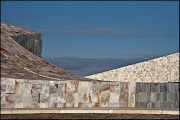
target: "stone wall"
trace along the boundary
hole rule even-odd
[[[132,65],[104,72],[92,75],[85,77],[86,78],[101,80],[108,81],[119,81],[126,82],[130,81],[139,82],[179,82],[179,53],[174,53],[176,54],[173,54],[150,60]]]
[[[15,35],[10,37],[13,39],[22,46],[29,51],[34,54],[40,57],[42,57],[42,34],[24,34],[20,35]]]
[[[96,82],[90,81],[92,82],[72,81],[59,81],[37,80],[14,79],[10,78],[1,78],[1,108],[44,108],[70,108],[74,107],[77,108],[100,107],[125,107],[148,108],[162,108],[175,109],[179,108],[179,83],[151,83],[139,82],[141,83],[135,82],[105,82],[107,81],[100,82]]]

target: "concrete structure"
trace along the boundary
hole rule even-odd
[[[138,79],[138,80],[131,80],[131,77],[122,77],[122,80],[114,79],[106,79],[98,80],[86,78],[81,77],[68,72],[49,63],[45,61],[39,57],[33,54],[17,43],[15,37],[12,40],[11,33],[14,31],[8,32],[8,30],[14,28],[13,30],[17,31],[15,26],[3,24],[7,28],[1,27],[1,38],[1,109],[11,109],[12,111],[16,109],[48,109],[77,108],[77,109],[84,108],[88,109],[91,108],[141,108],[168,109],[175,110],[179,109],[179,80],[177,80],[177,76],[179,76],[177,65],[177,57],[180,54],[175,54],[170,57],[164,58],[158,61],[162,61],[162,64],[152,60],[153,66],[160,65],[159,68],[163,68],[164,72],[165,73],[171,76],[175,75],[175,77],[171,77],[166,80],[166,75],[161,75],[163,72],[159,69],[154,70],[150,63],[138,63],[141,65],[133,66],[137,69],[126,67],[128,69],[123,69],[124,71],[128,70],[131,76],[131,70],[133,69],[133,72],[137,72],[149,70],[148,72],[153,79],[148,81],[146,77],[142,77],[142,73],[132,77]],[[27,30],[19,28],[18,32],[22,35],[27,34],[31,34],[32,31]],[[158,75],[159,74],[161,79],[156,79]],[[34,36],[32,41],[36,41]],[[167,69],[163,67],[164,66],[168,66]],[[35,45],[32,49],[36,49]],[[143,67],[140,67],[144,65],[145,64],[147,65]],[[109,75],[114,76],[114,73]],[[119,72],[115,73],[119,75]],[[171,81],[172,83],[166,82]],[[144,79],[139,81],[139,79]],[[173,78],[173,80],[169,79]],[[147,68],[150,67],[151,69]]]
[[[33,31],[28,31],[30,30],[25,29],[15,26],[9,24],[1,23],[1,33],[6,34],[16,41],[19,44],[32,53],[40,57],[42,57],[42,34],[37,33]]]

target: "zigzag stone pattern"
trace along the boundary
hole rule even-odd
[[[176,110],[179,109],[179,82],[176,78],[179,74],[177,71],[177,58],[180,54],[174,54],[170,57],[168,56],[166,61],[163,59],[158,61],[163,61],[162,66],[166,65],[169,61],[173,62],[169,64],[168,71],[173,73],[170,76],[174,75],[173,80],[178,82],[155,82],[145,80],[140,82],[129,80],[127,82],[123,81],[116,81],[112,79],[108,81],[105,79],[100,80],[84,78],[73,74],[69,72],[57,67],[45,61],[39,57],[27,50],[17,42],[10,36],[22,35],[35,34],[34,32],[21,28],[3,23],[4,28],[1,25],[1,109],[15,109],[19,108],[34,109],[38,108],[42,109],[47,108],[91,108],[93,107],[98,108],[100,107],[105,108],[109,107],[110,108],[141,108],[170,109]],[[145,67],[135,68],[133,70],[144,71]],[[158,74],[157,69],[156,72],[152,72],[153,73],[152,77]],[[35,41],[36,37],[30,37],[33,39],[27,39],[30,40]],[[23,37],[20,41],[26,40],[26,37]],[[165,66],[164,71],[169,75]],[[34,49],[38,46],[33,46],[32,49]],[[135,76],[138,78],[141,76]],[[151,62],[155,63],[155,61]],[[111,74],[112,76],[115,74]],[[155,64],[157,65],[160,63]],[[155,70],[152,70],[150,72]]]
[[[135,82],[179,82],[179,53],[175,53],[170,55],[146,61],[132,65],[131,65],[124,67],[100,73],[84,77],[87,78],[100,80],[109,81],[113,81],[130,82],[128,81]]]

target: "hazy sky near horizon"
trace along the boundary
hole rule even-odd
[[[3,22],[32,30],[43,34],[43,57],[61,57],[65,56],[70,57],[93,58],[128,58],[149,55],[168,55],[179,51],[179,1],[126,1],[72,1],[8,1],[1,1],[1,22]]]

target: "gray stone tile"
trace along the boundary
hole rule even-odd
[[[129,82],[128,85],[129,83],[128,88],[129,86],[129,93],[135,93],[136,91],[136,83],[134,82]]]
[[[79,93],[78,96],[78,102],[81,103],[89,103],[89,93]],[[66,100],[67,100],[67,99],[66,98]]]
[[[1,85],[1,94],[5,94],[6,92],[6,85]]]
[[[175,84],[177,83],[167,83],[167,92],[175,92],[176,90],[176,85]]]
[[[49,107],[47,108],[58,108],[57,105],[59,103],[49,103]]]
[[[167,83],[160,83],[160,92],[167,92]]]
[[[58,103],[58,93],[50,93],[49,96],[49,103]]]
[[[128,82],[120,82],[120,92],[128,92],[129,90],[128,86]]]
[[[110,93],[101,93],[101,102],[108,103],[109,103],[110,97]]]
[[[6,94],[5,100],[5,104],[14,104],[14,94]]]
[[[120,92],[120,83],[118,82],[110,82],[110,92]]]
[[[67,81],[66,85],[65,83],[65,89],[66,87],[65,92],[66,93],[78,93],[78,88],[79,82],[77,81]]]
[[[120,92],[119,101],[121,103],[126,103],[127,102],[128,104],[128,94],[129,96],[128,92]]]
[[[101,98],[100,93],[90,93],[90,97],[89,97],[91,102],[96,103],[100,101],[100,96]]]
[[[6,93],[14,93],[15,85],[15,79],[10,79],[6,81]]]
[[[61,106],[62,103],[66,103],[66,94],[62,92],[60,93],[58,93],[58,102]]]
[[[79,86],[78,87],[79,89],[79,93],[89,93],[90,91],[90,83],[88,82],[79,82]]]
[[[119,107],[119,102],[110,102],[110,107]]]
[[[40,103],[49,103],[49,93],[41,93],[40,96]],[[51,102],[54,101],[52,99],[54,98],[50,98]]]
[[[120,93],[116,92],[114,93],[110,93],[110,102],[117,103],[115,102],[119,102],[119,99]]]
[[[102,92],[108,92],[109,94],[110,90],[110,83],[108,82],[101,82],[101,84],[99,90]]]
[[[101,102],[101,107],[110,107],[110,106],[109,102]]]
[[[100,86],[101,82],[90,82],[90,93],[99,93],[100,92],[99,88],[100,90]]]
[[[120,107],[128,107],[128,103],[127,102],[121,103],[120,101],[119,106]]]
[[[40,103],[40,108],[48,108],[49,104],[50,103]]]
[[[160,92],[160,83],[151,83],[151,87],[150,88],[152,92]]]

